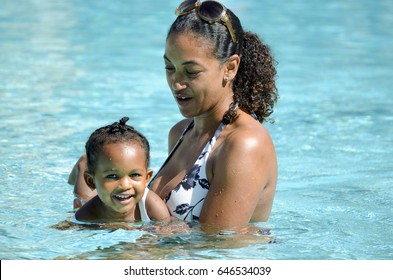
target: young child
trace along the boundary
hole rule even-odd
[[[150,147],[147,139],[139,132],[132,127],[126,124],[128,117],[123,117],[120,121],[98,129],[92,133],[86,144],[87,171],[83,174],[85,180],[90,189],[98,193],[77,210],[74,217],[74,222],[94,222],[98,223],[113,222],[125,222],[157,220],[169,220],[170,214],[165,204],[160,197],[153,192],[148,190],[147,185],[152,176],[153,171],[148,169],[150,158]]]

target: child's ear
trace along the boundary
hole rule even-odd
[[[154,171],[152,169],[148,169],[146,175],[146,182],[150,182],[151,179],[153,175]]]
[[[93,175],[87,172],[84,172],[84,178],[86,183],[91,190],[95,190],[96,188],[94,181]]]

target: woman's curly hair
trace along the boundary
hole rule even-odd
[[[244,31],[238,18],[231,10],[227,9],[227,13],[232,24],[237,40],[233,42],[225,24],[211,24],[199,18],[195,12],[195,10],[183,16],[179,16],[171,26],[168,32],[167,38],[172,34],[178,34],[186,32],[191,32],[206,39],[210,46],[214,57],[218,59],[221,63],[225,63],[231,55],[238,54],[240,58],[240,63],[239,68],[233,83],[234,100],[230,107],[224,116],[224,120],[231,123],[237,116],[236,108],[239,108],[256,118],[259,122],[272,121],[269,117],[273,112],[273,108],[279,97],[275,82],[276,76],[276,62],[273,57],[270,48],[261,40],[257,34]]]
[[[234,98],[234,102],[239,104],[239,107],[250,114],[254,114],[259,121],[262,122],[266,120],[266,118],[272,114],[274,106],[278,99],[278,95],[275,83],[276,70],[275,67],[275,62],[271,54],[270,48],[262,42],[256,34],[248,32],[246,32],[243,41],[243,52],[238,72],[233,83],[233,89],[235,93]]]

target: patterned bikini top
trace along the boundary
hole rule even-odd
[[[206,173],[206,164],[210,153],[217,139],[225,127],[226,123],[221,123],[212,137],[205,146],[203,150],[187,175],[183,179],[167,196],[164,200],[172,216],[173,216],[179,219],[187,221],[198,220],[200,215],[203,204],[210,186]],[[167,159],[164,163],[163,166],[167,163],[175,151],[181,143],[185,135],[193,126],[195,122],[191,122],[183,132]]]

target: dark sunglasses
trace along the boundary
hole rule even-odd
[[[202,19],[210,23],[210,24],[220,22],[224,23],[228,30],[230,34],[232,41],[236,42],[235,34],[230,20],[227,14],[227,10],[225,6],[220,3],[216,1],[207,1],[201,2],[198,0],[184,0],[179,6],[174,13],[178,16],[182,16],[187,14],[196,8],[196,14]]]

